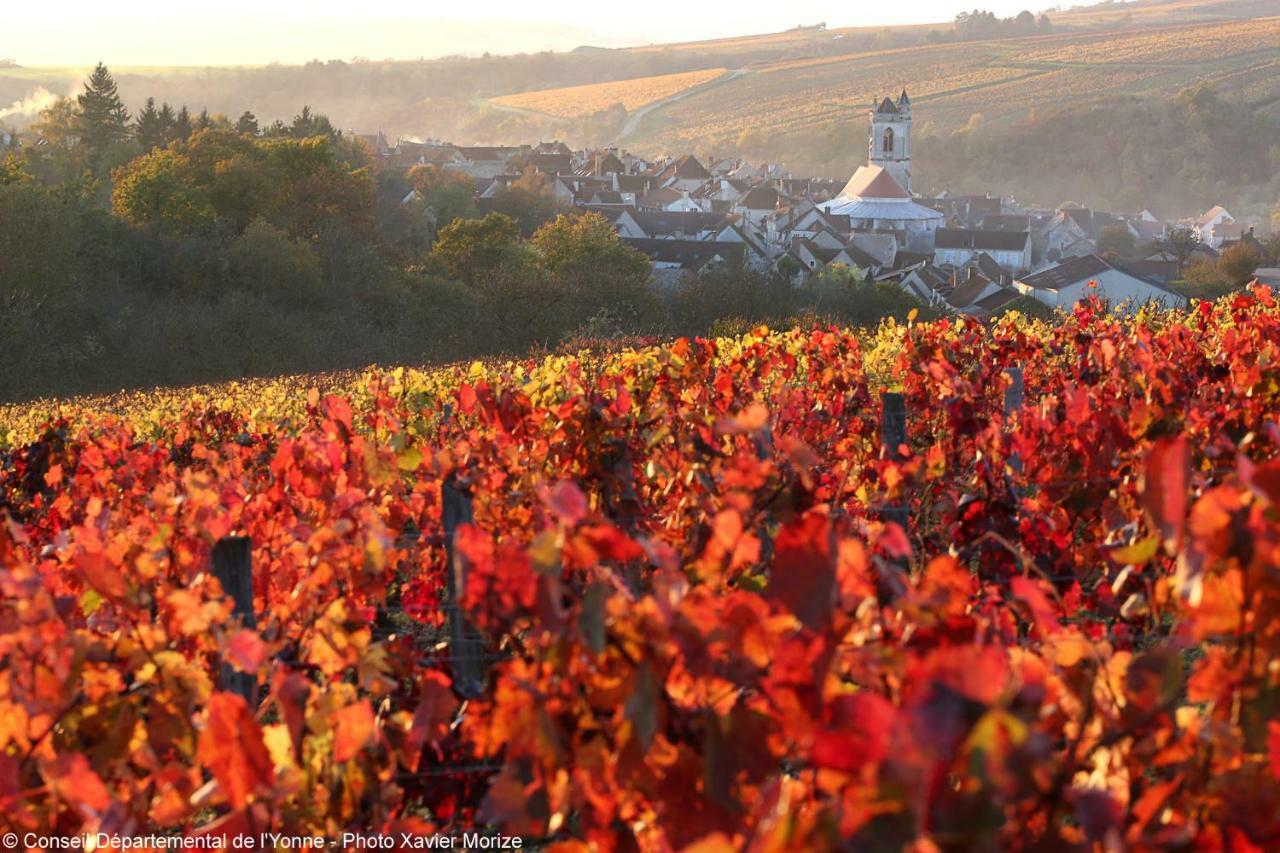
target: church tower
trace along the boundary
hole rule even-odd
[[[904,89],[896,103],[888,96],[878,103],[873,102],[870,114],[870,134],[868,160],[870,165],[879,166],[891,175],[904,190],[911,192],[910,126],[911,120],[909,97]]]

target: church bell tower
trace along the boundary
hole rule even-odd
[[[896,103],[888,97],[872,105],[870,113],[870,133],[868,157],[869,164],[882,167],[908,193],[911,189],[910,131],[911,121],[910,102],[905,88]]]

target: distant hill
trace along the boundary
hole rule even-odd
[[[994,28],[945,24],[879,28],[800,28],[779,33],[617,49],[584,46],[568,52],[404,62],[330,62],[254,68],[115,69],[122,95],[135,108],[147,96],[234,116],[249,108],[264,122],[292,117],[305,103],[352,130],[480,144],[560,138],[577,145],[619,143],[643,153],[684,152],[747,156],[781,162],[797,172],[841,176],[864,159],[866,114],[873,97],[910,89],[918,137],[942,138],[956,130],[1013,128],[1041,113],[1123,96],[1165,100],[1205,82],[1252,114],[1280,116],[1280,16],[1276,0],[1142,0],[1131,3],[1107,3],[1048,13],[1049,26],[1038,20]],[[56,95],[74,90],[84,69],[0,69],[0,109],[42,90]],[[0,113],[0,124],[21,124],[24,116]],[[1149,146],[1176,146],[1176,140],[1148,139]]]

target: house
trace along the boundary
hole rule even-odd
[[[1028,214],[1023,213],[1019,214],[993,214],[984,216],[981,220],[978,227],[983,230],[992,231],[1019,232],[1029,232],[1032,227],[1032,217]]]
[[[642,236],[655,239],[707,239],[724,221],[724,216],[698,211],[636,209],[631,212],[631,218],[643,232]]]
[[[688,211],[700,211],[703,209],[696,200],[692,199],[688,190],[681,190],[671,186],[665,186],[654,189],[636,201],[637,207],[643,210]]]
[[[740,243],[744,246],[744,262],[749,269],[760,271],[767,269],[771,263],[770,253],[756,230],[741,222],[725,221],[718,230],[712,231],[708,239],[717,242]]]
[[[1168,307],[1183,307],[1188,303],[1186,298],[1161,284],[1104,259],[1095,254],[1070,258],[1042,271],[1015,279],[1013,285],[1020,293],[1031,296],[1050,307],[1068,308],[1090,295],[1096,295],[1117,305],[1125,303],[1140,305],[1149,302],[1158,302]]]
[[[972,316],[987,317],[1012,302],[1017,300],[1021,295],[1018,291],[989,278],[976,268],[971,266],[966,271],[965,277],[945,296],[943,307],[955,312]]]
[[[798,236],[793,238],[789,254],[797,260],[805,270],[811,273],[817,272],[827,268],[841,265],[857,272],[860,277],[872,276],[879,268],[874,259],[855,247],[829,244],[822,240],[815,240]]]
[[[620,173],[625,173],[627,169],[616,148],[610,148],[587,152],[576,172],[585,175],[610,175]]]
[[[1030,232],[1020,232],[992,230],[940,228],[935,232],[934,264],[941,265],[963,266],[980,254],[987,254],[1001,269],[1010,274],[1016,274],[1029,269],[1031,265],[1032,244]]]
[[[1195,222],[1194,227],[1203,243],[1217,249],[1221,241],[1221,226],[1235,222],[1234,218],[1222,205],[1215,205],[1199,217]],[[1215,230],[1220,232],[1215,240]]]
[[[896,233],[890,231],[884,232],[854,232],[849,235],[848,245],[855,247],[875,259],[879,267],[884,268],[892,267],[898,262],[899,246]]]
[[[934,265],[929,261],[922,261],[906,269],[880,275],[879,280],[889,280],[895,276],[900,276],[898,283],[903,290],[930,307],[938,307],[954,289],[952,274]]]
[[[1092,220],[1092,211],[1081,208],[1060,208],[1046,224],[1043,236],[1044,258],[1055,263],[1064,258],[1085,256],[1096,252],[1097,246]]]
[[[1280,289],[1280,267],[1258,267],[1253,274],[1253,279],[1259,284],[1265,285],[1275,289]]]
[[[660,284],[673,284],[690,275],[695,275],[717,266],[738,267],[744,263],[744,246],[740,243],[703,240],[669,239],[640,239],[624,238],[623,242],[649,257],[653,267],[653,280]]]
[[[927,200],[926,204],[942,213],[947,220],[962,227],[975,227],[986,218],[1002,214],[1004,206],[1003,198],[986,195],[952,195],[944,191],[935,198]]]
[[[388,154],[388,159],[393,165],[403,168],[407,168],[413,165],[434,165],[461,169],[466,163],[465,158],[456,146],[437,143],[398,139],[395,147]]]
[[[782,198],[776,189],[766,186],[759,186],[750,190],[735,202],[732,207],[732,212],[758,225],[763,224],[767,217],[776,211],[780,204]]]
[[[507,146],[461,146],[456,149],[462,158],[462,162],[454,167],[474,177],[495,177],[507,171],[511,161],[524,152],[520,148]]]
[[[622,238],[642,239],[650,237],[642,224],[636,219],[638,212],[628,207],[616,208],[595,209],[595,211],[607,219]]]
[[[710,180],[712,176],[693,155],[689,154],[676,159],[657,172],[655,176],[658,186],[672,188],[678,191],[691,192],[700,188],[706,181]]]

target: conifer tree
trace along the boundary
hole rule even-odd
[[[259,132],[259,125],[256,116],[250,111],[246,110],[240,117],[237,122],[236,129],[238,133],[256,136]]]
[[[79,139],[91,152],[99,153],[111,145],[127,139],[129,135],[128,123],[129,115],[118,94],[116,83],[105,65],[99,62],[84,87],[84,91],[77,98]]]
[[[144,151],[149,151],[166,143],[165,130],[162,124],[161,113],[156,107],[154,98],[148,97],[144,107],[138,114],[135,120],[134,131],[135,138]]]
[[[158,121],[160,132],[161,145],[166,145],[175,138],[175,130],[177,119],[172,107],[165,101],[159,110]]]
[[[173,139],[184,141],[190,137],[193,129],[191,117],[188,109],[185,104],[180,109],[175,120],[172,136]]]
[[[213,122],[208,112],[207,108],[203,108],[197,119],[195,127],[196,130],[207,130],[212,126]]]

